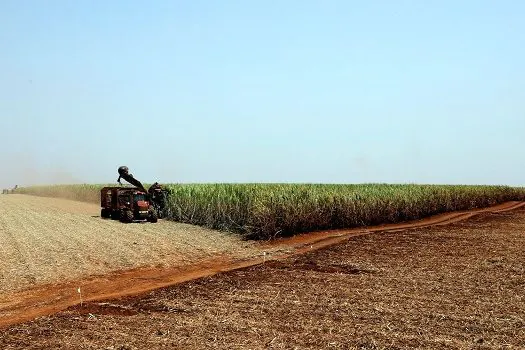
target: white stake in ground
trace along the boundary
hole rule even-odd
[[[79,286],[77,290],[77,291],[79,294],[80,300],[80,302],[81,308],[83,303],[82,300],[81,290]]]

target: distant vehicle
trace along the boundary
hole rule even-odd
[[[2,194],[11,194],[15,193],[15,191],[18,187],[18,185],[17,185],[12,189],[4,189],[2,190]]]
[[[148,193],[137,187],[105,187],[101,189],[101,218],[109,218],[126,223],[130,223],[134,221],[147,221],[155,224],[158,220],[158,213],[156,209],[149,200]]]

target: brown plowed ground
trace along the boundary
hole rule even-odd
[[[390,243],[387,249],[383,249],[387,246],[382,246],[380,241],[386,237],[396,238],[389,243],[407,242],[402,237],[418,237],[418,233],[422,234],[421,239],[432,238],[435,234],[427,234],[433,230],[440,232],[450,232],[467,225],[469,230],[478,232],[482,227],[471,226],[479,219],[471,218],[475,213],[491,212],[496,213],[511,209],[519,209],[524,203],[513,202],[481,211],[448,214],[408,224],[398,225],[389,225],[378,228],[371,228],[311,234],[278,241],[277,243],[266,244],[260,245],[249,252],[253,255],[248,258],[239,254],[235,255],[230,252],[220,253],[207,258],[202,258],[191,263],[177,266],[151,267],[139,268],[118,273],[113,273],[102,276],[93,276],[80,280],[36,286],[25,290],[2,294],[0,305],[1,316],[0,324],[4,326],[12,325],[41,315],[45,315],[60,311],[79,302],[79,296],[76,289],[80,286],[84,296],[82,307],[73,308],[50,318],[45,317],[34,323],[30,323],[19,328],[11,326],[5,336],[6,346],[13,344],[14,348],[23,347],[29,347],[40,344],[34,348],[39,348],[43,343],[34,343],[29,336],[29,343],[19,343],[21,334],[16,329],[24,329],[23,333],[27,332],[31,335],[32,329],[39,333],[43,328],[59,332],[64,326],[61,320],[65,317],[66,322],[79,319],[88,322],[101,319],[101,315],[110,315],[111,322],[125,322],[125,319],[113,318],[117,315],[138,317],[139,322],[136,326],[149,328],[154,325],[143,325],[151,317],[151,312],[143,312],[139,309],[121,304],[118,298],[128,295],[136,295],[157,288],[194,279],[200,277],[211,276],[218,272],[246,267],[266,262],[261,266],[224,274],[219,277],[210,277],[201,279],[201,282],[187,282],[181,286],[182,290],[188,286],[198,286],[206,281],[217,280],[219,284],[223,283],[222,278],[229,280],[230,276],[245,276],[240,279],[236,288],[242,285],[251,286],[258,285],[258,279],[265,277],[259,272],[266,272],[281,282],[273,284],[278,285],[282,284],[287,285],[291,277],[285,271],[294,271],[294,277],[298,270],[306,273],[306,281],[299,273],[296,282],[302,285],[296,286],[299,294],[304,293],[308,296],[310,290],[310,273],[323,274],[329,283],[332,275],[373,275],[377,272],[382,271],[371,265],[370,269],[354,263],[349,265],[342,264],[326,263],[323,256],[332,254],[332,250],[315,251],[320,248],[342,242],[345,243],[333,249],[334,254],[342,254],[335,258],[344,261],[354,257],[341,247],[349,245],[354,245],[364,239],[378,240],[380,256],[385,255],[392,257],[392,250],[397,251]],[[525,228],[523,211],[516,211],[511,214],[498,214],[501,215],[511,215],[510,219],[505,219],[509,225],[515,225]],[[454,251],[458,246],[454,241],[454,237],[461,238],[461,232],[453,232],[449,238],[451,244],[442,244],[436,253]],[[193,343],[178,337],[166,337],[162,339],[171,339],[172,343],[188,347],[200,348],[204,339]],[[205,287],[195,287],[197,292],[205,299],[214,300],[221,300],[221,295],[212,291],[206,291]],[[447,227],[446,231],[441,231],[437,228],[421,228],[431,225],[448,224],[469,218],[471,219],[466,223],[452,225]],[[128,343],[139,348],[142,336],[128,341],[121,340],[114,343],[116,347]],[[523,249],[522,235],[516,235],[516,231],[511,231],[515,238],[514,243],[518,243],[513,249]],[[218,344],[225,348],[229,345],[236,346],[236,341],[228,340],[222,334],[215,337],[223,337],[223,341]],[[271,345],[295,344],[293,339],[283,342],[276,342],[279,337],[275,336]],[[396,264],[406,265],[407,261],[406,257],[397,256],[398,260]],[[97,336],[96,341],[88,348],[100,348],[102,343],[98,343],[101,339]],[[100,302],[100,300],[113,298],[118,301],[110,304]],[[56,345],[60,337],[51,337],[46,340]],[[523,269],[518,271],[518,280],[523,285]],[[306,253],[305,258],[301,257],[294,261],[293,254]],[[418,257],[418,250],[407,255],[412,263],[415,252]],[[375,231],[382,231],[383,235],[369,235],[364,238],[368,234]],[[275,299],[280,299],[281,290],[277,287]],[[129,302],[142,303],[142,299],[128,299]],[[495,276],[495,283],[503,283],[500,276]],[[176,288],[157,293],[169,293],[180,289]],[[172,312],[168,310],[168,314],[160,316],[169,319]],[[435,264],[439,262],[435,258],[427,260]],[[477,246],[469,243],[465,248],[473,248]],[[264,304],[268,302],[261,296],[260,303]],[[330,282],[330,286],[324,286],[325,292],[332,288]],[[336,289],[343,287],[336,283],[332,285]],[[263,333],[270,330],[263,327],[259,331]],[[331,342],[340,347],[346,343]],[[469,275],[455,272],[462,278]],[[304,322],[301,320],[289,319],[290,322]],[[310,259],[303,263],[296,263],[302,259]],[[86,314],[88,319],[84,320],[80,314]],[[420,239],[415,239],[413,243],[422,243]],[[72,344],[72,348],[77,348],[81,344]],[[473,241],[480,240],[474,233]],[[115,338],[113,332],[109,332],[111,339]],[[255,348],[265,347],[261,342]],[[240,347],[247,347],[247,343],[239,344]],[[273,259],[281,259],[280,262],[269,261]],[[412,233],[401,232],[411,229]],[[520,305],[517,310],[525,311]],[[502,247],[511,248],[508,243]],[[485,259],[483,253],[478,259]],[[435,245],[431,239],[429,245]],[[434,269],[440,265],[431,265]],[[53,326],[47,323],[50,319]],[[490,234],[482,230],[484,235]],[[101,332],[100,328],[93,332]],[[87,335],[85,336],[94,337],[94,334]],[[478,339],[482,344],[485,340]],[[386,281],[378,280],[380,284]],[[154,292],[152,298],[157,298]],[[171,327],[176,327],[176,324],[171,324]],[[399,249],[413,249],[404,247]],[[297,270],[296,266],[303,266]],[[206,308],[213,308],[210,304]],[[499,221],[495,218],[490,221]],[[439,232],[434,236],[439,237]],[[416,281],[418,276],[413,276]],[[263,255],[263,251],[269,254]],[[419,261],[424,265],[425,261]],[[154,342],[156,347],[160,345]],[[414,231],[415,226],[419,229]],[[32,196],[28,198],[35,200]],[[314,251],[307,253],[310,249]],[[509,260],[513,267],[515,265]],[[452,270],[451,276],[455,274]],[[201,332],[203,336],[207,333]],[[247,274],[250,269],[253,271]],[[244,290],[245,293],[251,290]],[[64,338],[64,341],[71,341]],[[444,256],[454,256],[449,254]],[[434,272],[439,273],[439,269]],[[403,279],[399,275],[398,279]],[[186,296],[191,299],[191,295]],[[373,253],[377,255],[378,251]],[[432,297],[428,295],[427,299]],[[97,219],[102,222],[106,221]],[[507,243],[504,241],[499,243]],[[339,324],[339,328],[343,325]]]
[[[142,294],[73,306],[52,316],[44,316],[33,321],[7,327],[0,339],[0,347],[4,349],[31,349],[50,348],[73,349],[201,349],[205,348],[242,349],[519,349],[525,348],[525,300],[523,292],[525,285],[525,210],[519,208],[511,212],[486,213],[450,225],[411,229],[356,236],[332,246],[249,267],[210,276]]]

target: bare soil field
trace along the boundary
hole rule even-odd
[[[300,255],[282,256],[277,260],[268,260],[261,264],[205,277],[133,296],[88,301],[49,316],[40,317],[32,321],[5,327],[0,338],[0,347],[4,349],[155,349],[178,348],[264,349],[268,348],[305,349],[525,349],[525,343],[525,210],[514,205],[515,210],[507,212],[490,211],[474,216],[467,214],[454,214],[433,223],[448,223],[448,226],[420,227],[390,226],[372,234],[373,229],[356,230],[315,239],[305,236],[270,244],[293,247]]]

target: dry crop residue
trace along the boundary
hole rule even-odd
[[[517,209],[524,206],[525,202],[509,202],[489,208],[463,212],[450,213],[408,223],[306,234],[266,244],[242,241],[238,236],[226,234],[189,225],[166,222],[124,225],[118,222],[98,218],[98,206],[64,200],[25,196],[1,196],[0,201],[0,235],[6,243],[0,252],[8,258],[0,263],[3,285],[0,291],[0,328],[54,313],[79,303],[79,297],[76,293],[77,286],[82,286],[85,301],[93,302],[113,298],[142,294],[148,291],[186,281],[259,264],[265,261],[280,259],[318,249],[373,232],[391,232],[457,222],[481,213],[494,213]]]
[[[139,297],[120,298],[77,305],[57,314],[6,328],[0,338],[0,349],[78,348],[87,349],[249,349],[523,349],[525,342],[525,300],[522,295],[525,282],[525,210],[506,213],[484,214],[451,225],[412,229],[402,232],[362,235],[330,247],[244,269],[208,277],[153,291]]]
[[[0,260],[0,293],[13,292],[44,283],[62,282],[92,275],[100,275],[115,271],[147,266],[165,267],[172,266],[182,266],[214,256],[225,254],[229,256],[241,258],[255,255],[253,243],[243,241],[237,236],[184,224],[160,220],[157,224],[145,223],[123,224],[117,221],[105,220],[99,217],[99,207],[96,205],[60,199],[54,199],[21,195],[5,195],[0,197]]]

